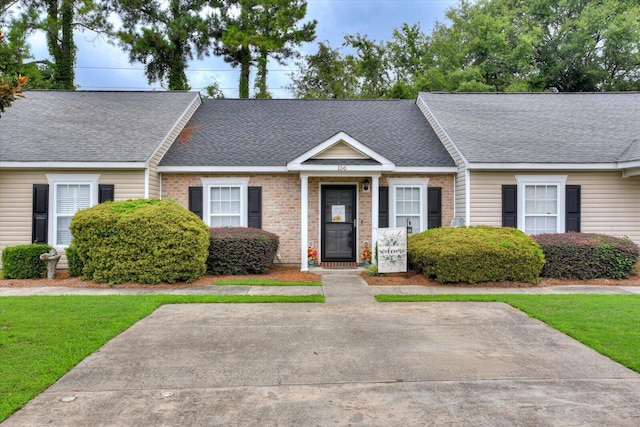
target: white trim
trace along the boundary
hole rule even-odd
[[[173,132],[178,126],[183,119],[188,118],[185,121],[185,127],[188,121],[188,120],[193,114],[193,113],[187,117],[187,113],[191,110],[195,103],[198,102],[198,107],[202,102],[201,97],[199,92],[195,92],[195,96],[194,97],[187,107],[178,118],[171,127],[165,136],[161,140],[148,158],[145,164],[148,168],[153,159],[160,149],[167,143],[169,138]],[[169,148],[174,142],[175,141],[170,141]],[[193,112],[194,112],[198,109],[196,108]]]
[[[210,209],[211,202],[210,198],[211,191],[211,187],[224,186],[235,186],[240,187],[241,192],[240,197],[241,204],[240,209],[240,227],[248,227],[248,211],[247,207],[248,199],[248,186],[250,178],[237,177],[233,178],[201,178],[203,185],[203,221],[211,228],[210,218],[211,214]]]
[[[300,170],[335,170],[336,166],[327,166],[327,169],[322,165],[304,165],[303,163],[333,146],[341,142],[343,142],[352,149],[380,163],[382,166],[376,166],[374,170],[392,170],[396,167],[392,162],[360,142],[343,131],[337,133],[333,136],[292,160],[287,165],[288,170],[296,171]],[[372,170],[372,166],[348,165],[349,170]],[[336,165],[339,165],[341,159],[336,159]],[[357,167],[356,166],[362,167],[362,169]]]
[[[543,171],[562,170],[617,170],[621,169],[620,164],[614,163],[469,163],[469,169],[480,170],[539,170]]]
[[[150,173],[149,168],[145,168],[144,179],[144,197],[145,199],[149,199],[150,189]],[[158,174],[158,179],[161,180],[161,178]]]
[[[371,238],[370,247],[372,251],[372,255],[375,248],[375,242],[377,242],[377,233],[379,226],[379,181],[380,175],[372,175],[371,178],[372,179],[371,186],[371,223],[372,227],[371,232]],[[376,265],[376,257],[372,256],[371,263]]]
[[[359,165],[341,164],[337,158],[338,161],[334,164],[328,165],[303,165],[299,166],[295,165],[288,166],[288,171],[313,171],[330,173],[333,172],[342,172],[355,171],[360,173],[360,174],[368,172],[381,172],[386,171],[390,172],[395,170],[395,166],[393,164],[389,165]]]
[[[640,176],[640,167],[636,168],[633,168],[625,170],[622,173],[622,177],[625,178],[636,176]]]
[[[426,100],[422,98],[421,94],[419,92],[416,103],[421,111],[420,105],[421,103],[429,113],[432,119],[434,123],[431,122],[427,116],[423,113],[423,114],[427,120],[435,130],[435,126],[432,125],[435,123],[444,135],[451,145],[456,152],[462,160],[466,168],[468,168],[470,164],[462,152],[457,146],[451,137],[439,121],[436,116],[433,112],[429,107]],[[444,141],[439,141],[444,145],[446,150],[447,147]]]
[[[518,191],[517,198],[518,202],[517,213],[517,219],[518,229],[525,232],[525,186],[530,185],[542,185],[557,186],[557,233],[564,233],[566,230],[565,218],[566,188],[566,182],[569,175],[515,175]]]
[[[57,244],[57,222],[56,207],[57,185],[61,184],[82,185],[90,185],[90,198],[89,207],[96,205],[98,202],[98,185],[101,174],[45,174],[50,188],[48,201],[49,205],[48,226],[48,240],[52,246],[58,250],[64,250],[67,246]]]
[[[143,162],[22,162],[0,161],[0,169],[19,169],[26,168],[49,169],[144,169],[147,165]]]
[[[300,176],[301,188],[301,224],[301,245],[300,249],[301,261],[301,271],[308,271],[308,258],[307,260],[308,240],[308,177],[302,175]]]
[[[389,227],[399,227],[396,223],[396,214],[395,210],[396,200],[396,191],[397,187],[420,187],[420,229],[413,232],[415,233],[427,230],[428,209],[427,205],[428,201],[427,192],[429,178],[386,178],[391,191],[389,205]]]
[[[392,171],[395,173],[419,173],[442,174],[447,174],[452,173],[454,174],[458,172],[458,166],[453,166],[451,167],[397,167]]]
[[[262,172],[283,173],[289,172],[285,166],[158,166],[157,170],[160,174],[161,172],[170,173],[196,173],[219,172],[254,172],[258,173]]]

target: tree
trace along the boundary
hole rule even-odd
[[[356,96],[358,89],[358,82],[353,69],[354,64],[352,58],[344,58],[338,49],[331,48],[327,42],[319,42],[317,54],[305,56],[303,60],[298,62],[299,71],[291,75],[292,84],[288,87],[296,98],[320,98],[331,99],[352,98]]]
[[[209,18],[205,10],[206,6],[216,7],[218,3],[207,0],[170,0],[166,2],[158,0],[111,0],[111,9],[120,15],[123,27],[116,33],[122,46],[129,51],[131,61],[138,61],[145,65],[145,73],[150,83],[156,81],[162,82],[170,90],[190,90],[186,74],[187,61],[195,57],[202,58],[210,45],[209,34]]]
[[[306,14],[306,0],[225,0],[218,19],[214,21],[213,34],[216,43],[214,53],[221,56],[234,67],[240,67],[239,88],[239,98],[248,98],[251,67],[257,63],[259,69],[257,83],[258,97],[269,97],[266,86],[268,56],[272,57],[280,63],[297,54],[295,48],[300,46],[302,42],[311,41],[315,38],[316,21],[307,22],[298,29],[298,24]]]
[[[50,64],[51,70],[52,87],[59,89],[75,89],[74,79],[75,75],[74,69],[77,49],[73,37],[74,29],[83,30],[87,29],[98,32],[103,32],[109,29],[110,25],[106,18],[105,12],[99,3],[93,0],[21,0],[21,15],[19,19],[14,20],[14,25],[21,25],[25,32],[36,30],[45,31],[49,52],[53,60]]]
[[[0,114],[4,113],[6,108],[8,108],[18,97],[22,97],[22,93],[29,77],[18,75],[14,77],[7,76],[4,72],[1,63],[0,65]],[[0,49],[5,45],[4,36],[0,30]]]
[[[389,87],[389,64],[387,56],[387,51],[384,42],[377,43],[373,40],[369,40],[366,35],[355,34],[345,36],[344,46],[352,47],[356,50],[356,55],[352,57],[354,62],[354,70],[359,80],[360,84],[359,92],[358,96],[362,98],[380,98],[384,96]]]

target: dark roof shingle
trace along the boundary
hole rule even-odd
[[[518,94],[500,93],[462,94],[424,93],[419,95],[469,162],[486,163],[600,163],[616,162],[640,134],[640,93],[540,93]]]
[[[185,92],[95,92],[73,91],[27,91],[24,99],[17,100],[0,118],[0,162],[145,162],[171,130],[198,94]]]
[[[342,131],[399,166],[418,166],[447,167],[454,166],[453,160],[441,143],[413,100],[253,100],[222,99],[218,100],[204,100],[187,125],[191,132],[187,142],[176,141],[161,161],[160,166],[284,166],[290,161]]]

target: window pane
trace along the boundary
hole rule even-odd
[[[67,216],[61,217],[60,215],[57,219],[57,232],[56,245],[61,245],[65,246],[70,244],[71,240],[71,233],[69,227],[71,220],[71,216]]]

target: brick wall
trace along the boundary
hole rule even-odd
[[[188,209],[188,186],[202,186],[201,178],[250,177],[249,186],[262,186],[262,221],[263,229],[278,235],[280,240],[278,263],[299,265],[300,259],[300,177],[296,174],[167,174],[162,174],[162,196],[174,199]],[[360,257],[365,241],[371,243],[371,190],[364,192],[361,187],[365,177],[309,177],[308,182],[309,217],[308,226],[308,240],[313,242],[316,248],[320,250],[320,216],[319,207],[320,199],[319,192],[321,183],[358,183],[357,199],[358,210],[357,215],[358,223],[357,236],[358,240],[357,261],[361,262]],[[443,226],[449,226],[453,218],[453,175],[420,175],[411,177],[429,178],[429,187],[442,187]],[[387,186],[386,177],[406,177],[408,175],[391,175],[381,177],[380,185]]]

